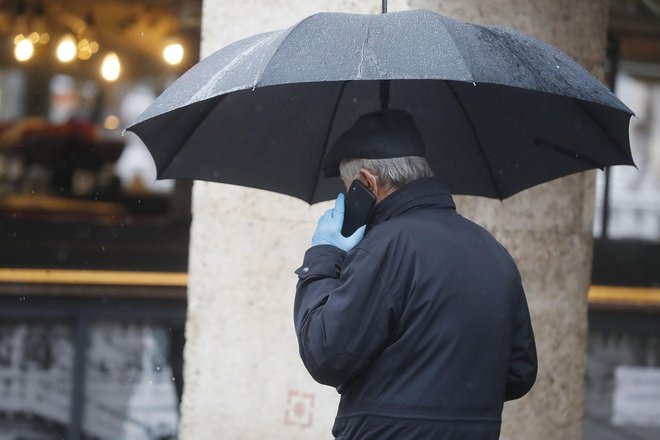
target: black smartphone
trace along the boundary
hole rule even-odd
[[[376,196],[362,183],[356,179],[352,183],[346,194],[345,201],[345,210],[343,223],[341,232],[344,237],[350,237],[355,231],[368,222],[376,202]]]

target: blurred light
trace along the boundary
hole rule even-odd
[[[99,50],[99,44],[95,41],[91,41],[89,45],[90,49],[93,54],[98,52]]]
[[[171,44],[166,47],[163,51],[163,56],[166,62],[172,65],[180,64],[183,58],[184,52],[183,46],[178,43],[174,43],[176,44]]]
[[[23,39],[17,43],[14,51],[15,57],[18,61],[22,62],[26,61],[33,57],[34,51],[34,46],[31,41],[27,39]]]
[[[92,53],[88,46],[86,46],[78,51],[78,55],[79,59],[83,60],[87,60],[91,58],[92,57]]]
[[[69,35],[62,38],[57,48],[56,53],[57,57],[59,61],[65,63],[73,61],[76,57],[77,53],[77,49],[75,41],[73,37]]]
[[[73,28],[73,29],[77,35],[80,35],[84,33],[87,27],[87,25],[85,21],[81,19],[79,19],[74,23]]]
[[[39,43],[40,40],[40,36],[38,32],[32,32],[28,37],[28,39],[33,45]]]
[[[119,122],[120,122],[118,117],[114,115],[110,115],[105,118],[104,123],[104,128],[108,130],[116,130],[119,126]]]
[[[41,34],[40,33],[40,38],[39,43],[43,45],[44,45],[50,42],[50,35],[46,32]]]
[[[121,68],[119,58],[115,52],[109,52],[104,58],[101,68],[101,73],[104,79],[108,81],[113,81],[117,80],[120,74]]]
[[[87,39],[83,39],[78,42],[78,57],[82,60],[87,60],[91,58],[92,54],[92,50],[91,50],[89,41]]]
[[[17,34],[14,39],[14,44],[17,45],[22,41],[25,40],[25,36],[22,34]]]

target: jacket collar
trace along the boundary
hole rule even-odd
[[[415,180],[403,186],[388,196],[376,206],[369,224],[368,228],[372,228],[378,224],[412,210],[422,208],[430,208],[451,209],[455,210],[455,205],[447,184],[436,177],[423,177]]]

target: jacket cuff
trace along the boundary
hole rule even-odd
[[[334,278],[339,278],[344,260],[346,256],[346,252],[332,245],[318,245],[312,247],[306,251],[302,264],[295,272],[301,281],[311,277]]]

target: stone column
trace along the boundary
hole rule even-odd
[[[547,440],[572,440],[581,438],[584,407],[587,329],[587,294],[590,283],[591,271],[595,172],[588,172],[571,176],[527,190],[502,202],[470,197],[457,197],[458,210],[465,216],[484,226],[501,241],[514,257],[521,272],[529,303],[538,348],[539,368],[537,383],[529,395],[518,401],[506,404],[501,439],[514,440],[542,439]],[[469,22],[507,26],[526,32],[560,48],[598,77],[602,78],[605,56],[608,13],[608,2],[603,0],[394,0],[397,9],[423,8]]]
[[[313,383],[299,360],[292,320],[292,304],[296,278],[292,273],[307,247],[317,219],[329,204],[311,207],[290,197],[249,189],[196,181],[193,190],[193,222],[191,234],[189,300],[185,355],[185,379],[180,436],[183,440],[228,439],[328,439],[338,400],[335,390]],[[586,297],[590,276],[591,246],[591,225],[593,214],[593,173],[583,173],[532,189],[501,203],[477,198],[458,198],[459,210],[492,231],[514,255],[522,272],[537,337],[540,362],[539,381],[530,396],[506,406],[502,439],[580,439],[584,389],[583,381],[586,349]],[[600,74],[604,58],[607,5],[606,0],[390,0],[390,11],[422,7],[469,21],[508,25],[535,35],[563,49],[592,71]],[[203,7],[202,56],[250,34],[286,27],[319,10],[372,13],[380,10],[380,1],[310,0],[206,0]]]
[[[193,212],[189,264],[188,311],[184,360],[184,389],[180,435],[183,440],[249,439],[290,440],[328,439],[338,404],[338,395],[334,389],[317,384],[310,378],[299,357],[293,322],[293,301],[297,277],[293,272],[301,262],[319,216],[331,206],[327,202],[313,207],[293,198],[263,191],[205,182],[195,182],[193,189]],[[380,1],[312,0],[205,0],[203,5],[202,40],[202,58],[236,40],[258,33],[285,28],[316,12],[331,11],[374,13],[380,9]]]

